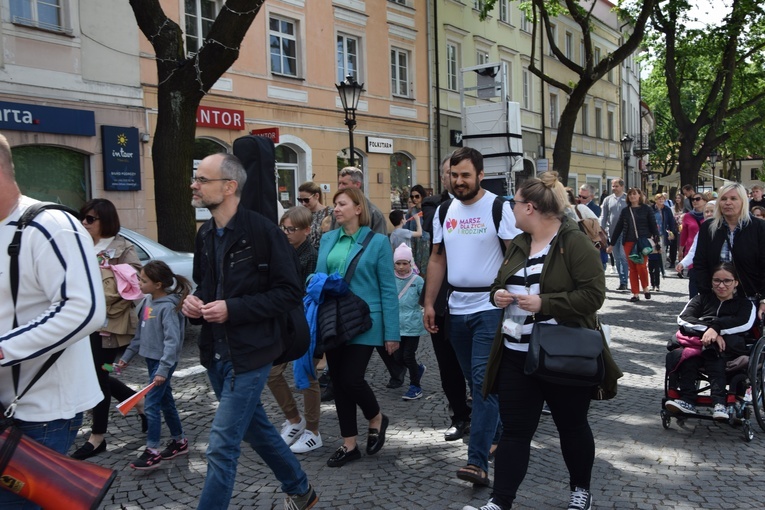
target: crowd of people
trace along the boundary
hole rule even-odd
[[[202,160],[191,183],[192,206],[210,209],[212,216],[197,232],[194,266],[196,287],[158,260],[142,266],[130,242],[119,235],[120,222],[114,204],[102,198],[88,201],[76,220],[60,211],[45,212],[37,224],[58,235],[31,234],[22,254],[50,252],[67,267],[37,288],[25,288],[14,301],[0,295],[8,322],[0,339],[0,363],[40,364],[40,353],[62,351],[61,360],[23,395],[30,407],[19,405],[15,419],[34,438],[64,454],[70,451],[84,411],[93,408],[93,421],[87,441],[70,455],[83,460],[107,451],[106,433],[111,399],[124,400],[136,393],[110,373],[128,369],[135,355],[144,357],[152,389],[137,407],[137,424],[147,435],[145,450],[129,466],[147,471],[190,450],[172,393],[172,376],[178,365],[186,322],[200,325],[199,356],[218,402],[206,449],[207,472],[197,508],[227,508],[233,492],[242,441],[250,445],[280,481],[287,509],[308,510],[320,500],[297,456],[325,447],[320,428],[322,401],[334,401],[341,441],[326,458],[328,467],[340,468],[363,457],[359,441],[366,438],[365,455],[376,455],[385,445],[391,417],[378,400],[367,378],[368,363],[376,351],[390,373],[389,389],[409,383],[401,398],[410,402],[422,398],[425,366],[417,360],[421,340],[430,336],[451,418],[442,435],[446,442],[469,436],[466,459],[452,476],[478,486],[493,486],[490,500],[478,510],[509,510],[528,470],[532,440],[543,412],[552,414],[568,474],[570,510],[592,509],[591,475],[596,453],[588,416],[591,398],[612,398],[620,374],[603,339],[604,382],[574,385],[530,373],[527,364],[541,326],[572,326],[601,332],[597,314],[606,297],[605,275],[610,260],[619,277],[618,291],[630,290],[630,303],[658,292],[667,269],[688,274],[690,301],[679,315],[678,379],[681,397],[666,404],[674,412],[693,415],[694,374],[702,367],[710,374],[715,419],[728,419],[724,401],[724,356],[703,354],[707,348],[729,356],[742,351],[740,337],[765,310],[765,267],[756,257],[765,247],[763,188],[755,185],[751,199],[741,184],[727,183],[715,193],[698,193],[688,186],[674,197],[647,194],[616,179],[598,206],[593,185],[565,189],[554,171],[524,180],[510,200],[483,189],[483,156],[472,148],[461,148],[441,160],[441,195],[428,196],[424,186],[411,186],[409,210],[393,210],[387,221],[363,192],[363,173],[352,166],[339,171],[338,188],[329,201],[317,184],[305,181],[298,189],[299,204],[284,211],[277,224],[239,205],[247,174],[236,156],[218,153]],[[367,305],[352,314],[362,324],[339,343],[322,348],[321,302],[350,294]],[[31,203],[15,186],[10,148],[0,135],[0,214],[11,227]],[[282,332],[285,310],[303,309],[312,336],[307,352],[292,362],[282,359],[287,349]],[[4,405],[19,399],[18,381],[3,369],[0,399]],[[262,406],[262,392],[268,386],[285,420],[278,429]],[[38,423],[54,423],[62,430],[54,440],[34,434]],[[58,379],[71,382],[56,402],[50,402],[50,387]],[[165,450],[161,448],[163,416],[170,434]],[[301,413],[288,377],[304,398]],[[40,313],[52,306],[63,311],[46,318]],[[12,501],[8,493],[0,491],[0,502]],[[365,418],[360,433],[357,411]],[[323,395],[320,380],[329,381]]]

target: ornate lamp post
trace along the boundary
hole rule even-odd
[[[348,75],[343,82],[336,85],[342,104],[345,114],[345,123],[349,131],[350,153],[350,166],[355,166],[355,155],[353,139],[353,132],[356,126],[356,111],[359,103],[360,95],[363,90],[363,84],[359,84],[352,75]]]
[[[623,153],[624,163],[625,187],[625,191],[629,189],[629,170],[628,166],[634,139],[630,135],[626,134],[621,140],[621,142]]]
[[[716,188],[715,177],[715,168],[718,157],[718,154],[716,150],[714,150],[710,153],[709,157],[709,161],[711,166],[712,180],[712,186],[714,192]]]

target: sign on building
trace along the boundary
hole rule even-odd
[[[140,159],[139,132],[137,128],[131,127],[122,127],[101,125],[102,141],[102,156],[105,175],[104,184],[104,189],[108,191],[136,191],[141,189],[140,174]]]

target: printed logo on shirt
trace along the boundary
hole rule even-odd
[[[152,307],[145,306],[143,310],[143,319],[144,321],[152,318],[156,318],[156,316],[152,315],[153,309]]]
[[[458,234],[463,235],[475,235],[484,234],[488,231],[486,225],[481,217],[476,217],[474,218],[470,218],[457,220],[453,218],[446,220],[447,230],[450,233],[454,231]]]

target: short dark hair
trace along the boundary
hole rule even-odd
[[[693,186],[689,184],[687,184],[681,187],[682,191],[695,191]]]
[[[420,194],[421,198],[425,198],[427,194],[425,189],[422,185],[418,184],[415,184],[410,190],[409,194],[411,195],[414,191]]]
[[[116,208],[112,202],[106,199],[92,199],[85,203],[80,210],[80,219],[82,220],[87,213],[94,212],[100,223],[100,228],[101,236],[105,238],[116,236],[119,232],[121,226],[118,214]]]
[[[483,157],[481,153],[475,149],[470,147],[461,147],[453,153],[450,159],[450,166],[452,167],[457,165],[464,160],[470,160],[474,167],[477,174],[482,172],[484,168],[483,163]]]
[[[395,226],[398,226],[402,221],[405,217],[405,215],[403,211],[399,210],[392,210],[389,214],[389,219],[391,223]]]

